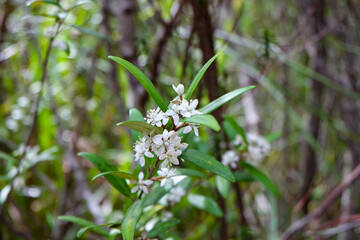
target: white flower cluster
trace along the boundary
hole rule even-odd
[[[262,137],[256,134],[250,133],[246,133],[248,143],[246,152],[241,153],[241,156],[250,161],[252,164],[257,165],[270,153],[271,147],[269,143]],[[236,168],[239,160],[239,153],[233,150],[229,150],[224,153],[222,157],[222,162],[223,164],[232,168]],[[244,146],[245,144],[243,138],[239,135],[237,135],[233,143],[234,147]]]
[[[152,158],[157,157],[158,161],[162,161],[161,166],[161,170],[157,171],[162,186],[166,184],[167,182],[172,183],[171,177],[174,171],[171,167],[173,165],[179,165],[179,157],[189,144],[181,142],[182,138],[177,135],[177,131],[183,128],[183,133],[188,133],[194,130],[194,134],[198,137],[198,131],[199,125],[181,122],[180,119],[186,117],[190,117],[194,115],[201,114],[196,108],[198,104],[198,99],[188,101],[183,98],[184,90],[184,86],[180,83],[176,88],[173,84],[174,89],[178,95],[177,100],[172,101],[169,109],[165,113],[159,108],[148,111],[145,119],[148,124],[162,128],[163,132],[160,134],[156,134],[153,132],[148,133],[144,132],[142,138],[136,142],[134,147],[135,159],[142,167],[145,165],[145,157]],[[140,174],[139,176],[139,184],[132,189],[133,192],[141,190],[146,193],[144,184],[147,180],[140,185]],[[171,129],[169,131],[170,126],[166,126],[171,122]],[[143,173],[142,175],[141,182],[143,178]]]
[[[222,163],[226,166],[228,166],[232,168],[236,168],[237,166],[237,162],[239,161],[239,157],[235,151],[233,150],[228,150],[230,151],[226,151],[222,156]]]
[[[260,163],[265,157],[267,157],[270,152],[271,148],[271,147],[269,143],[266,139],[261,136],[254,134],[249,133],[247,134],[248,146],[248,150],[246,154],[245,152],[245,158],[249,159],[249,161],[250,161],[256,165]]]
[[[167,196],[167,201],[171,203],[172,204],[176,204],[174,203],[180,202],[181,199],[186,193],[182,186],[178,186],[173,188],[172,188]]]
[[[165,113],[160,110],[160,108],[150,110],[147,115],[145,119],[148,124],[159,127],[166,126],[170,118],[172,118],[174,126],[178,128],[185,124],[179,120],[183,117],[187,118],[195,115],[202,114],[196,108],[198,104],[198,99],[188,101],[183,98],[184,90],[184,86],[180,83],[176,88],[173,84],[173,88],[176,92],[178,94],[179,100],[172,101],[171,107]],[[198,129],[199,125],[193,124],[188,124],[184,129],[184,133],[189,133],[193,129],[196,136],[198,136]]]

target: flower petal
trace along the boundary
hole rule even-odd
[[[184,129],[183,133],[186,133],[184,134],[189,133],[190,133],[192,129],[191,126],[186,126]]]
[[[137,185],[133,187],[131,191],[131,193],[135,193],[137,190],[138,192],[139,186],[138,187]]]

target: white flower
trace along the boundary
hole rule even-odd
[[[173,217],[173,213],[171,212],[164,212],[163,214],[162,221],[164,222],[168,220]]]
[[[174,86],[176,85],[172,85],[173,88],[178,95],[181,96],[184,94],[184,85],[180,84],[176,87]]]
[[[186,143],[181,143],[181,137],[177,136],[175,131],[168,131],[165,129],[162,134],[155,135],[153,138],[153,143],[152,148],[155,153],[159,158],[159,159],[164,161],[161,166],[163,168],[167,167],[170,163],[177,165],[179,164],[178,156],[180,156],[181,155],[183,150],[187,148],[188,144]]]
[[[161,160],[163,160],[162,165],[161,163],[161,168],[165,168],[171,163],[175,165],[179,165],[178,155],[179,157],[182,153],[182,151],[180,150],[171,149],[159,156],[160,161]]]
[[[142,138],[141,140],[137,141],[134,147],[135,155],[135,161],[139,161],[140,165],[143,166],[145,165],[145,160],[144,156],[146,156],[150,158],[152,158],[155,156],[149,150],[149,145],[146,140],[146,138]]]
[[[168,110],[164,113],[168,116],[173,118],[174,124],[176,126],[178,126],[180,118],[179,117],[179,111],[173,106],[178,106],[175,103],[174,105],[173,104],[171,108],[173,108]]]
[[[144,178],[144,173],[142,172],[140,172],[138,176],[138,180],[137,185],[136,185],[132,188],[131,193],[134,193],[139,190],[142,191],[147,194],[148,192],[147,186],[151,185],[154,182],[151,180],[143,180]]]
[[[185,191],[181,186],[177,186],[177,187],[172,188],[169,193],[167,197],[167,200],[170,202],[174,203],[179,202],[184,195],[185,195]]]
[[[184,99],[181,103],[179,107],[180,113],[183,117],[191,117],[193,115],[197,115],[202,113],[196,109],[197,105],[198,105],[198,101],[197,99],[188,101]]]
[[[262,137],[256,134],[249,133],[248,135],[247,133],[248,147],[248,151],[246,155],[245,153],[245,157],[249,158],[255,165],[260,163],[269,153],[271,149],[271,147],[269,143]]]
[[[197,136],[199,136],[198,128],[201,126],[194,124],[192,124],[190,123],[189,125],[185,127],[183,133],[187,133],[191,132],[192,128],[194,130],[194,134]]]
[[[160,169],[162,170],[157,171],[158,175],[164,178],[161,181],[160,185],[163,186],[168,182],[172,185],[174,185],[174,179],[173,181],[172,177],[174,174],[175,169],[165,168]]]
[[[233,145],[236,146],[241,145],[239,144],[244,144],[245,143],[242,136],[238,135],[236,135],[234,142],[233,140]]]
[[[227,151],[222,155],[222,163],[226,166],[230,166],[232,168],[236,168],[237,166],[237,162],[239,161],[239,157],[236,153],[235,151],[231,150]]]
[[[148,111],[147,116],[145,119],[147,123],[152,125],[155,126],[160,127],[167,124],[169,119],[165,114],[165,113],[161,111],[159,107],[155,110],[156,109],[150,109],[152,110]]]

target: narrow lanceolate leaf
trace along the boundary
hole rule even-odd
[[[153,238],[157,236],[162,233],[164,233],[174,226],[180,223],[181,222],[180,220],[175,218],[172,218],[164,222],[161,222],[154,226],[154,227],[147,235],[148,238]]]
[[[215,200],[210,197],[196,194],[189,194],[188,196],[188,200],[190,204],[199,209],[207,211],[218,217],[222,217],[223,216],[223,212],[222,211],[218,205]]]
[[[215,118],[212,115],[208,114],[202,114],[198,115],[195,115],[188,118],[184,118],[179,121],[183,122],[192,123],[203,125],[211,128],[216,131],[220,131],[221,128],[219,124]]]
[[[87,227],[96,225],[94,223],[85,219],[73,216],[59,216],[58,218],[59,220],[63,220],[71,222],[79,225],[82,226]],[[109,236],[108,232],[105,229],[101,228],[94,228],[93,231],[98,233],[104,236]]]
[[[224,117],[226,120],[231,126],[243,139],[246,145],[248,145],[247,137],[246,136],[245,132],[241,126],[239,125],[238,124],[234,118],[230,116],[224,116]]]
[[[169,192],[169,191],[164,188],[159,186],[160,187],[158,187],[154,189],[148,194],[143,198],[143,206],[144,208],[151,205],[155,203],[159,200],[166,194]]]
[[[192,82],[185,95],[185,99],[189,100],[192,94],[196,88],[198,84],[202,78],[206,71],[214,60],[221,54],[224,52],[222,51],[221,51],[218,53],[213,57],[209,60],[208,61],[201,69],[197,74]]]
[[[62,9],[61,5],[58,2],[49,0],[30,0],[26,2],[27,7],[28,6],[34,3],[39,3],[50,4],[55,6],[61,9]]]
[[[114,225],[115,224],[121,224],[119,223],[109,223],[105,224],[97,225],[92,225],[85,227],[81,228],[77,233],[77,238],[80,238],[86,231],[91,230],[95,231],[97,229],[102,229],[101,227]],[[108,237],[111,235],[103,229],[106,233],[108,235],[104,235]]]
[[[110,174],[113,175],[118,176],[122,178],[127,179],[136,180],[136,179],[132,174],[124,172],[118,171],[108,171],[110,172],[105,172],[98,174],[94,177],[92,178],[92,182],[93,181],[98,178],[102,176]]]
[[[231,183],[227,180],[222,177],[218,176],[215,177],[216,182],[216,186],[220,194],[223,198],[225,198],[227,197],[229,192],[230,186]]]
[[[176,169],[176,171],[175,171],[173,176],[189,176],[194,177],[207,178],[206,175],[201,172],[197,170],[185,168],[178,168],[180,169]]]
[[[94,164],[95,168],[96,166],[100,172],[103,172],[118,171],[116,167],[108,162],[104,159],[97,155],[92,153],[83,152],[79,153],[78,154],[78,155],[85,158]],[[105,175],[105,177],[111,185],[117,189],[120,192],[126,196],[130,196],[130,189],[124,178],[122,178],[118,176],[107,174],[109,175]]]
[[[167,109],[167,105],[166,103],[151,81],[146,77],[146,75],[135,66],[131,63],[121,58],[112,56],[109,56],[109,58],[115,61],[121,65],[134,75],[137,79],[143,86],[159,107],[164,113]]]
[[[143,208],[142,201],[138,200],[128,209],[125,215],[121,225],[122,236],[124,240],[133,240],[134,238],[136,225],[142,213]]]
[[[236,180],[236,182],[251,182],[255,180],[253,176],[247,172],[243,172],[238,171],[234,172],[233,173],[233,174]]]
[[[264,173],[259,169],[243,161],[242,160],[241,165],[254,179],[255,179],[264,185],[265,188],[270,192],[276,196],[280,196],[280,194],[277,188],[273,182],[267,177],[265,173]]]
[[[270,143],[271,143],[282,137],[282,132],[275,132],[271,133],[265,137],[266,140]]]
[[[133,108],[129,110],[129,120],[132,121],[138,121],[145,122],[144,117],[141,112],[137,109],[135,108]],[[131,129],[131,135],[134,143],[139,140],[139,139],[142,135],[142,134],[136,131]]]
[[[186,149],[182,154],[180,157],[197,165],[207,170],[225,178],[232,182],[235,182],[235,178],[230,170],[221,163],[215,159],[215,158],[204,153],[200,151],[192,149]]]
[[[155,134],[161,134],[162,132],[161,128],[154,126],[144,122],[138,121],[125,121],[115,124],[118,126],[125,126],[130,128],[140,133],[146,132],[150,132],[154,131]]]
[[[211,102],[203,108],[199,109],[199,111],[205,114],[210,113],[229,101],[251,89],[255,88],[257,86],[249,86],[247,87],[239,88],[239,89],[232,91],[226,94]]]

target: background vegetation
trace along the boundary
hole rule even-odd
[[[239,87],[253,85],[257,87],[213,114],[221,123],[223,114],[230,115],[248,132],[261,134],[271,141],[271,155],[257,166],[270,177],[279,190],[281,196],[275,197],[258,182],[239,181],[225,200],[213,187],[215,183],[200,184],[192,191],[214,196],[226,216],[219,218],[209,213],[194,209],[185,198],[171,210],[182,222],[171,230],[180,239],[243,239],[287,238],[290,234],[296,239],[356,239],[359,234],[360,184],[355,181],[360,173],[359,99],[360,2],[351,0],[329,1],[323,0],[271,1],[226,0],[222,1],[190,0],[122,0],[84,1],[78,0],[44,1],[0,0],[0,239],[74,239],[79,226],[70,222],[59,220],[59,215],[73,215],[98,223],[121,220],[126,202],[104,179],[91,180],[98,172],[91,164],[76,154],[83,151],[94,152],[108,159],[125,172],[132,168],[132,142],[128,129],[116,127],[115,123],[128,119],[128,109],[135,107],[144,112],[154,106],[141,85],[124,69],[107,57],[111,55],[125,58],[143,70],[166,100],[176,96],[170,85],[181,83],[187,86],[204,63],[216,54],[216,50],[225,48],[226,53],[219,56],[206,74],[196,94],[201,106],[223,94]],[[224,136],[201,129],[202,140],[194,140],[200,150],[210,152]],[[96,239],[98,234],[89,232],[83,235],[83,239]],[[219,159],[223,150],[218,148],[214,155]]]

